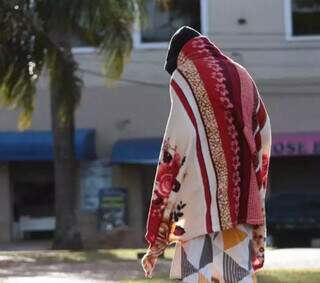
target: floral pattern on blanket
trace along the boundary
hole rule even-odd
[[[169,200],[171,193],[178,193],[181,188],[181,184],[177,177],[181,168],[185,164],[186,157],[181,157],[176,146],[170,145],[170,138],[167,138],[164,142],[161,156],[156,175],[149,216],[149,230],[153,231],[149,235],[149,240],[154,248],[160,252],[163,246],[167,245],[174,220],[172,211],[173,205]],[[176,218],[180,216],[182,212],[177,210],[175,214]],[[167,214],[166,210],[170,210]],[[182,234],[182,231],[177,232]]]

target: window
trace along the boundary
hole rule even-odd
[[[290,39],[308,39],[320,38],[320,0],[286,0],[286,24],[287,34]]]
[[[153,0],[147,0],[146,9],[147,18],[143,24],[137,20],[137,22],[134,33],[134,43],[136,48],[166,48],[171,37],[177,29],[184,25],[190,26],[206,34],[206,29],[207,21],[206,17],[207,5],[207,0],[171,0],[169,7],[163,7]]]
[[[72,36],[71,40],[72,50],[74,53],[79,54],[87,54],[96,52],[97,49],[98,48],[87,44],[85,41],[81,39],[77,36]]]

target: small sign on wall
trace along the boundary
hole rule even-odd
[[[272,147],[272,156],[301,156],[320,155],[320,133],[294,133],[290,134],[276,134],[273,136]]]
[[[127,209],[128,205],[127,196],[127,190],[123,188],[107,188],[109,189],[104,189],[100,191],[99,196],[99,203],[98,218],[99,230],[107,232],[117,228],[124,227],[128,225],[127,218]]]

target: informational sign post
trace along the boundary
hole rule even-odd
[[[99,230],[107,232],[111,231],[115,229],[127,226],[127,209],[128,205],[127,194],[127,190],[123,188],[109,188],[100,191],[99,196],[99,201],[98,220]]]

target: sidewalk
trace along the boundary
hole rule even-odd
[[[108,281],[102,280],[96,281],[98,280],[82,279],[74,277],[57,277],[45,276],[43,277],[24,277],[18,278],[14,277],[6,279],[0,279],[0,283],[58,283],[56,282],[63,283],[113,283],[116,281]]]
[[[320,269],[320,249],[312,248],[297,248],[295,249],[290,249],[266,250],[266,256],[265,269]]]
[[[84,262],[77,263],[77,262],[52,263],[38,262],[28,262],[18,263],[6,261],[6,266],[0,264],[0,283],[55,283],[59,282],[66,283],[109,283],[127,279],[130,278],[137,278],[143,274],[137,262],[111,262],[109,261],[88,263]]]

